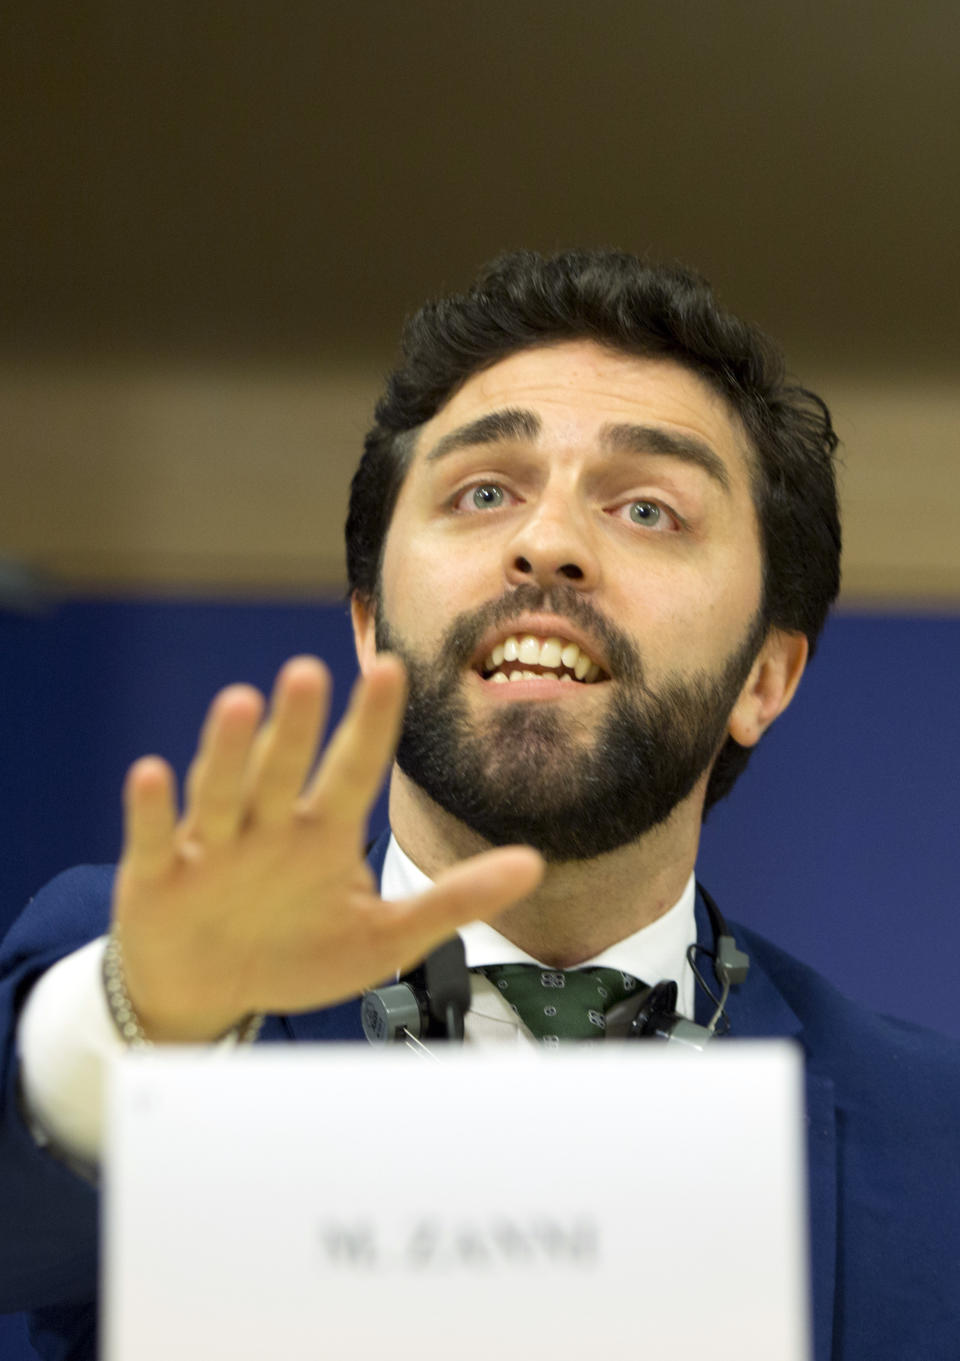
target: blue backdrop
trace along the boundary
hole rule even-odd
[[[728,915],[758,928],[870,1005],[960,1034],[960,1012],[952,1005],[960,936],[952,874],[957,844],[957,772],[960,768],[960,732],[955,715],[960,656],[960,619],[841,614],[832,620],[795,703],[768,735],[734,793],[710,815],[705,830],[699,871]],[[267,690],[281,661],[295,652],[319,652],[335,671],[335,714],[342,710],[355,672],[346,607],[341,603],[304,604],[117,602],[68,603],[40,615],[0,614],[3,854],[0,861],[0,932],[40,884],[70,864],[114,860],[120,839],[120,785],[129,762],[150,750],[164,754],[184,773],[207,702],[218,687],[241,678]],[[383,823],[383,801],[372,821]]]
[[[756,927],[871,1005],[960,1035],[960,1011],[952,1005],[960,934],[953,881],[957,828],[960,734],[955,715],[960,656],[960,618],[844,614],[833,618],[792,708],[768,734],[733,795],[712,813],[705,829],[699,872],[728,915]],[[128,763],[145,752],[161,752],[183,773],[208,700],[219,686],[239,678],[268,689],[279,663],[294,652],[316,651],[330,663],[335,677],[335,714],[341,712],[355,671],[347,610],[343,604],[267,604],[119,601],[67,604],[40,616],[0,614],[0,730],[2,734],[0,932],[40,884],[71,863],[114,860],[120,837],[119,789]],[[373,823],[383,825],[382,800]]]
[[[960,656],[960,619],[846,614],[833,618],[795,704],[767,736],[733,796],[710,815],[705,831],[699,871],[727,914],[767,934],[868,1005],[960,1035],[960,1010],[953,1004],[960,936],[952,871],[956,852],[960,737],[955,715]],[[39,885],[70,863],[115,859],[120,837],[119,791],[125,768],[140,754],[160,751],[183,774],[208,700],[219,686],[241,678],[267,689],[279,664],[292,653],[314,650],[330,662],[335,678],[335,716],[341,712],[355,671],[347,611],[343,604],[230,604],[119,601],[71,603],[37,616],[0,614],[0,694],[2,855],[0,859],[0,934]],[[0,1318],[0,1356],[15,1361],[27,1356],[20,1318]],[[382,799],[372,821],[384,823]]]

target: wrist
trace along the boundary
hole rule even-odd
[[[109,1012],[119,1035],[128,1046],[134,1048],[148,1048],[157,1043],[214,1043],[231,1040],[241,1044],[253,1043],[258,1036],[264,1020],[263,1013],[251,1013],[235,1021],[201,1021],[197,1017],[181,1023],[153,1021],[148,1013],[138,1011],[129,994],[124,964],[124,955],[118,926],[114,923],[108,936],[103,957],[102,980]]]

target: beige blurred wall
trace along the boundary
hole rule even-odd
[[[158,592],[325,593],[345,587],[342,534],[349,484],[383,374],[372,367],[320,365],[310,371],[270,371],[246,366],[183,370],[107,365],[91,369],[37,364],[0,370],[0,421],[5,432],[4,465],[8,493],[0,501],[0,541],[8,554],[79,590],[149,589]],[[849,602],[960,603],[960,535],[957,531],[957,445],[960,428],[960,387],[943,379],[823,372],[805,376],[829,401],[842,442],[840,469],[845,529],[844,598]]]

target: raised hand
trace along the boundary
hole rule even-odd
[[[399,738],[406,683],[401,662],[385,654],[356,686],[348,710],[311,777],[329,705],[330,678],[324,665],[313,657],[294,658],[279,673],[268,716],[258,691],[238,684],[220,692],[210,708],[186,783],[184,811],[178,818],[175,778],[168,764],[156,756],[135,762],[125,784],[125,843],[115,886],[114,919],[122,939],[128,992],[148,1036],[157,1041],[211,1040],[250,1012],[298,1012],[337,1002],[415,962],[464,922],[493,916],[534,889],[543,871],[540,856],[525,846],[488,851],[445,872],[427,893],[401,903],[382,901],[363,856],[366,821]]]

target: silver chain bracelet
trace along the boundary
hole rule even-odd
[[[123,963],[123,952],[115,925],[108,935],[103,958],[102,975],[107,1003],[113,1021],[123,1041],[131,1048],[153,1048],[153,1042],[147,1037],[127,992]],[[257,1039],[264,1021],[263,1013],[252,1013],[222,1035],[214,1043],[233,1038],[239,1044],[251,1044]]]

